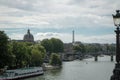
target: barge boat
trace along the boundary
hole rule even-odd
[[[1,75],[0,76],[0,80],[16,80],[26,78],[36,76],[45,74],[44,73],[42,67],[28,67],[30,68],[26,68],[11,70],[7,70]]]

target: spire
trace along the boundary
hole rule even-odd
[[[29,28],[27,33],[30,34],[30,31]]]
[[[72,32],[72,42],[74,45],[74,29]]]

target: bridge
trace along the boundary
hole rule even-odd
[[[66,61],[71,61],[77,59],[82,60],[82,59],[94,57],[94,60],[97,61],[98,61],[98,56],[101,57],[104,55],[110,55],[110,61],[113,61],[113,54],[115,54],[115,52],[109,52],[111,53],[106,52],[102,52],[101,54],[101,52],[95,53],[89,53],[85,54],[87,53],[75,52],[77,53],[71,52],[66,52],[68,53],[64,53],[63,56],[63,60]]]

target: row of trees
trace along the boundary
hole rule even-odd
[[[73,48],[75,51],[76,52],[87,53],[85,54],[92,53],[96,53],[103,52],[103,54],[111,54],[115,52],[115,44],[100,44],[96,43],[92,44],[93,43],[89,44],[86,44],[80,43],[78,44],[73,46]]]
[[[52,54],[50,60],[51,58],[50,62],[52,65],[59,64],[61,64],[60,60],[60,56],[57,54],[55,54],[55,53],[62,52],[63,50],[63,44],[61,40],[55,38],[49,39],[51,40],[45,39],[40,43],[42,44],[38,43],[38,44],[28,42],[24,42],[10,41],[9,40],[8,36],[3,32],[5,31],[0,31],[0,68],[3,68],[4,66],[8,66],[8,68],[18,68],[30,66],[41,66],[43,62],[46,55],[46,51],[50,53],[53,53],[53,54]],[[53,61],[54,59],[58,62],[57,63]]]
[[[10,43],[6,44],[6,46],[7,44],[6,51],[4,50],[0,50],[6,52],[4,53],[0,53],[0,58],[1,56],[0,61],[1,61],[0,64],[1,64],[0,67],[3,68],[4,66],[8,66],[10,68],[18,68],[30,66],[41,66],[43,62],[46,51],[45,51],[44,47],[38,44],[34,44],[23,42],[18,42],[12,41],[14,42],[8,42]],[[2,47],[4,46],[0,46],[0,48]]]

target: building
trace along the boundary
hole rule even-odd
[[[34,42],[34,36],[31,34],[29,29],[28,28],[27,34],[24,35],[23,40],[23,41],[28,42]]]

